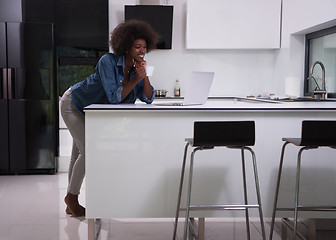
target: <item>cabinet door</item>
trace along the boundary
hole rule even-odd
[[[6,67],[7,69],[6,60],[6,30],[5,23],[0,22],[0,174],[4,173],[8,173],[9,169],[9,165],[8,142],[8,111],[7,90],[7,72]]]
[[[186,45],[188,49],[272,49],[280,47],[280,32],[281,10],[281,0],[237,0],[233,1],[225,0],[211,0],[207,1],[201,0],[188,0],[187,11],[187,26]]]
[[[1,0],[0,3],[0,22],[21,22],[22,20],[22,0]]]
[[[11,88],[8,88],[8,118],[10,161],[10,169],[11,173],[22,173],[45,172],[50,173],[54,172],[55,166],[55,121],[54,78],[54,55],[53,26],[49,23],[12,23],[7,23],[8,66],[12,76],[10,82]]]

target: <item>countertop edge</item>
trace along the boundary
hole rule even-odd
[[[297,107],[291,108],[285,107],[271,108],[273,107],[259,108],[252,107],[248,108],[237,108],[227,107],[219,108],[199,107],[197,108],[183,107],[178,108],[174,107],[171,108],[167,107],[154,107],[156,108],[148,107],[137,108],[123,107],[114,108],[109,107],[93,106],[89,106],[84,109],[84,112],[95,111],[134,111],[173,111],[178,112],[189,111],[187,112],[194,111],[214,111],[218,112],[225,111],[242,111],[246,112],[250,111],[254,112],[259,111],[266,112],[270,112],[288,111],[292,112],[294,111],[298,111],[302,112],[307,111],[327,112],[334,111],[336,112],[336,107],[334,108],[330,108],[308,107]]]

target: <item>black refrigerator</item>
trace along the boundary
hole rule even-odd
[[[56,129],[55,125],[56,119],[55,109],[56,105],[55,96],[55,62],[54,58],[55,52],[53,32],[53,25],[49,23],[2,22],[0,22],[0,68],[1,72],[0,81],[0,174],[54,173],[56,169],[55,153],[56,153],[55,135]]]

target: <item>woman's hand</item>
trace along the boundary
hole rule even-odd
[[[146,71],[145,69],[146,65],[146,61],[134,61],[134,66],[136,71],[135,74],[134,79],[135,77],[136,82],[138,82],[146,78]]]
[[[146,69],[145,70],[146,65],[146,61],[138,61],[140,62],[135,61],[134,65],[136,70],[136,73],[134,77],[135,78],[139,81],[136,82],[143,80],[143,89],[144,93],[148,99],[151,99],[153,94],[152,87],[147,76]]]
[[[135,67],[135,74],[132,79],[128,78],[131,76],[125,74],[125,77],[123,81],[123,90],[121,94],[121,98],[124,99],[129,93],[136,85],[136,84],[142,80],[143,80],[143,89],[144,93],[148,99],[152,99],[152,87],[147,76],[145,68],[146,66],[146,61],[136,61],[132,58],[132,66]]]

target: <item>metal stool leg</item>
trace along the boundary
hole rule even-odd
[[[295,199],[294,216],[294,235],[293,239],[295,240],[296,239],[297,231],[298,210],[299,200],[299,190],[300,178],[301,160],[301,156],[303,151],[307,149],[308,149],[308,147],[304,147],[302,148],[301,148],[298,154],[297,165],[296,180],[295,195]]]
[[[243,183],[244,193],[244,199],[245,205],[248,205],[247,188],[246,179],[245,162],[244,151],[244,147],[241,148],[242,166]],[[247,235],[247,239],[250,240],[250,233],[249,218],[249,214],[248,209],[246,206],[245,211],[246,227]]]
[[[255,182],[257,198],[258,203],[259,207],[259,214],[261,227],[263,240],[266,240],[266,237],[264,224],[262,206],[260,192],[259,182],[258,175],[257,167],[256,158],[254,151],[251,148],[247,147],[245,148],[250,151],[252,156],[254,173]]]
[[[177,227],[178,223],[178,219],[180,210],[180,206],[181,200],[182,192],[184,177],[185,168],[186,162],[186,158],[189,145],[189,143],[187,143],[185,147],[183,160],[181,172],[179,188],[178,197],[177,205],[176,209],[176,213],[174,226],[173,239],[174,240],[176,239]]]
[[[188,190],[187,197],[186,210],[184,230],[184,240],[187,240],[188,227],[189,213],[190,204],[191,200],[191,196],[192,180],[193,171],[194,157],[195,152],[201,149],[202,148],[198,147],[193,150],[191,154],[190,167],[189,173]]]
[[[283,145],[281,153],[281,156],[279,165],[277,181],[275,194],[273,208],[272,218],[271,222],[270,231],[269,240],[272,240],[274,227],[275,222],[275,218],[277,206],[278,197],[280,184],[282,171],[283,162],[285,150],[286,146],[290,143],[289,142],[285,142]]]

